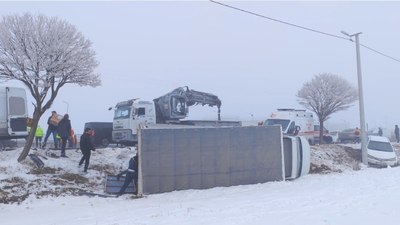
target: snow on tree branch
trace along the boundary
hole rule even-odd
[[[21,16],[17,15],[4,16],[0,23],[0,81],[15,80],[21,81],[28,89],[35,101],[34,106],[32,130],[36,129],[38,122],[45,111],[50,108],[58,93],[63,86],[68,83],[77,84],[81,86],[90,86],[95,87],[101,85],[100,75],[93,71],[99,65],[95,58],[95,51],[91,49],[91,42],[82,35],[74,26],[63,20],[56,18],[49,18],[43,15],[32,15],[27,13]],[[29,152],[35,132],[31,132],[28,138],[23,151],[17,161],[25,159]]]
[[[21,16],[15,15],[5,16],[0,24],[0,79],[8,80],[11,79],[17,79],[33,87],[37,87],[43,91],[51,84],[63,86],[66,83],[74,83],[83,86],[91,86],[95,87],[101,85],[101,81],[98,74],[94,73],[94,69],[98,64],[95,58],[95,53],[91,48],[91,42],[85,38],[76,28],[65,21],[55,18],[48,18],[42,15],[34,16],[30,14],[25,14]]]
[[[308,109],[314,111],[321,120],[326,121],[330,115],[336,112],[344,110],[352,106],[353,103],[358,100],[358,96],[357,89],[352,86],[348,82],[337,75],[325,73],[315,76],[311,81],[304,84],[302,88],[298,91],[297,95],[299,103]]]

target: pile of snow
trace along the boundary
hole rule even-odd
[[[359,170],[361,166],[361,155],[360,144],[349,144],[343,145],[331,144],[326,145],[311,146],[311,162],[310,173],[321,173],[340,172],[356,170]]]
[[[31,154],[37,155],[45,164],[43,168],[38,168],[34,162],[28,157],[20,163],[17,163],[17,159],[22,151],[22,147],[16,150],[0,152],[0,203],[6,203],[21,202],[30,196],[34,196],[37,198],[51,196],[55,197],[60,196],[77,195],[82,191],[103,192],[106,174],[116,174],[123,169],[127,168],[129,159],[135,154],[135,150],[128,148],[114,148],[98,149],[92,153],[88,173],[83,173],[83,165],[78,168],[78,163],[82,156],[81,152],[75,149],[66,151],[68,158],[59,158],[60,150],[31,150]]]
[[[228,187],[220,187],[203,190],[187,190],[146,196],[145,198],[134,199],[127,195],[117,198],[107,198],[80,196],[74,196],[73,192],[56,196],[50,195],[36,195],[50,189],[49,193],[61,188],[91,189],[89,191],[103,191],[104,173],[113,173],[121,168],[126,168],[127,161],[134,151],[129,149],[100,149],[93,153],[89,174],[82,174],[82,168],[76,167],[81,154],[73,150],[67,151],[68,158],[50,157],[40,150],[35,154],[42,154],[48,159],[44,161],[47,169],[42,173],[35,173],[35,166],[29,159],[21,163],[15,163],[21,150],[0,152],[0,197],[6,192],[17,195],[30,193],[17,204],[0,204],[0,216],[2,223],[9,225],[29,224],[34,225],[85,225],[89,224],[108,225],[117,225],[146,224],[150,225],[211,224],[260,225],[273,223],[281,225],[304,224],[339,224],[343,225],[358,224],[372,225],[385,222],[394,224],[398,223],[398,200],[400,196],[399,187],[400,167],[378,169],[363,167],[357,171],[352,171],[352,160],[358,161],[359,146],[325,145],[312,147],[311,162],[316,167],[327,167],[331,169],[307,175],[292,181],[276,182]],[[87,178],[92,187],[81,184],[75,180],[71,181],[66,175]],[[57,154],[60,152],[50,151]]]
[[[85,191],[100,193],[104,193],[104,187],[106,174],[116,174],[123,169],[127,169],[129,158],[137,152],[132,148],[112,148],[98,149],[92,153],[88,174],[83,173],[83,166],[78,168],[78,163],[82,155],[80,151],[75,149],[67,150],[67,154],[68,158],[59,158],[60,150],[31,150],[31,153],[37,155],[46,165],[42,168],[38,168],[29,157],[21,163],[17,163],[17,159],[23,149],[20,148],[12,151],[4,151],[0,153],[0,203],[19,203],[31,196],[36,198],[66,196],[77,196],[80,192]],[[351,171],[360,169],[360,153],[359,146],[325,145],[311,147],[311,164],[310,173],[324,173]]]

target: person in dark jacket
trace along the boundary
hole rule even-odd
[[[81,135],[80,142],[80,148],[83,155],[79,163],[79,167],[80,166],[85,162],[84,171],[86,173],[88,168],[91,154],[91,150],[95,151],[95,149],[91,139],[91,132],[92,132],[91,128],[85,128],[84,132],[85,133]]]
[[[62,146],[61,147],[61,157],[67,157],[65,153],[66,143],[70,136],[71,132],[71,123],[69,119],[69,115],[67,114],[64,115],[64,116],[58,124],[58,129],[57,131],[61,139]]]
[[[52,115],[48,118],[47,125],[48,123],[48,129],[47,129],[45,137],[43,143],[42,148],[45,148],[47,143],[47,141],[51,133],[53,135],[54,145],[56,149],[57,147],[57,137],[56,139],[58,125],[57,121],[53,119],[56,119],[58,115],[56,111],[52,111]]]
[[[117,175],[117,180],[119,180],[122,175],[126,174],[126,177],[124,183],[119,192],[116,196],[120,196],[125,193],[125,191],[129,184],[133,181],[134,181],[135,190],[134,194],[137,195],[137,180],[138,176],[137,169],[138,169],[137,162],[137,155],[136,155],[130,159],[128,169],[121,172]]]
[[[398,144],[400,140],[400,134],[398,125],[395,125],[395,131],[394,131],[397,142]]]

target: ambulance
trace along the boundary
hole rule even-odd
[[[314,134],[314,124],[315,120],[312,113],[305,110],[293,109],[277,109],[277,111],[271,113],[270,117],[265,121],[264,125],[280,125],[284,134],[296,136],[302,136],[308,141],[310,145],[315,145]]]

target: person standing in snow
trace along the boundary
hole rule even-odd
[[[71,123],[69,119],[69,115],[67,114],[65,114],[63,118],[61,120],[58,125],[58,133],[61,139],[61,145],[62,143],[61,150],[61,157],[67,157],[65,153],[66,144],[68,139],[69,139],[71,132]]]
[[[355,138],[354,142],[355,140],[355,143],[360,143],[360,130],[357,126],[354,132]]]
[[[135,190],[134,194],[137,195],[137,180],[138,176],[137,171],[138,168],[137,163],[137,159],[138,159],[137,155],[135,155],[129,160],[129,164],[128,169],[121,172],[117,175],[117,180],[119,180],[122,175],[126,173],[126,177],[124,183],[119,192],[116,196],[120,196],[125,193],[125,191],[129,184],[133,181],[134,181]]]
[[[379,127],[378,134],[380,136],[384,135],[383,134],[383,131],[381,127]]]
[[[395,125],[395,130],[394,131],[397,142],[398,144],[400,140],[400,138],[399,134],[400,136],[399,129],[398,125]]]
[[[48,126],[42,147],[43,148],[45,148],[47,143],[47,141],[51,133],[53,135],[54,145],[57,146],[57,141],[56,137],[58,125],[58,123],[57,119],[58,115],[56,111],[52,111],[52,115],[49,117],[47,122]]]
[[[80,166],[85,162],[84,171],[86,173],[88,168],[91,154],[91,150],[95,151],[94,145],[93,144],[91,140],[91,132],[92,132],[91,128],[85,128],[84,132],[85,133],[81,135],[80,142],[80,148],[83,155],[79,163],[79,167]]]
[[[43,131],[43,129],[38,125],[35,132],[35,138],[36,148],[40,148],[42,142],[42,138],[44,134]]]

